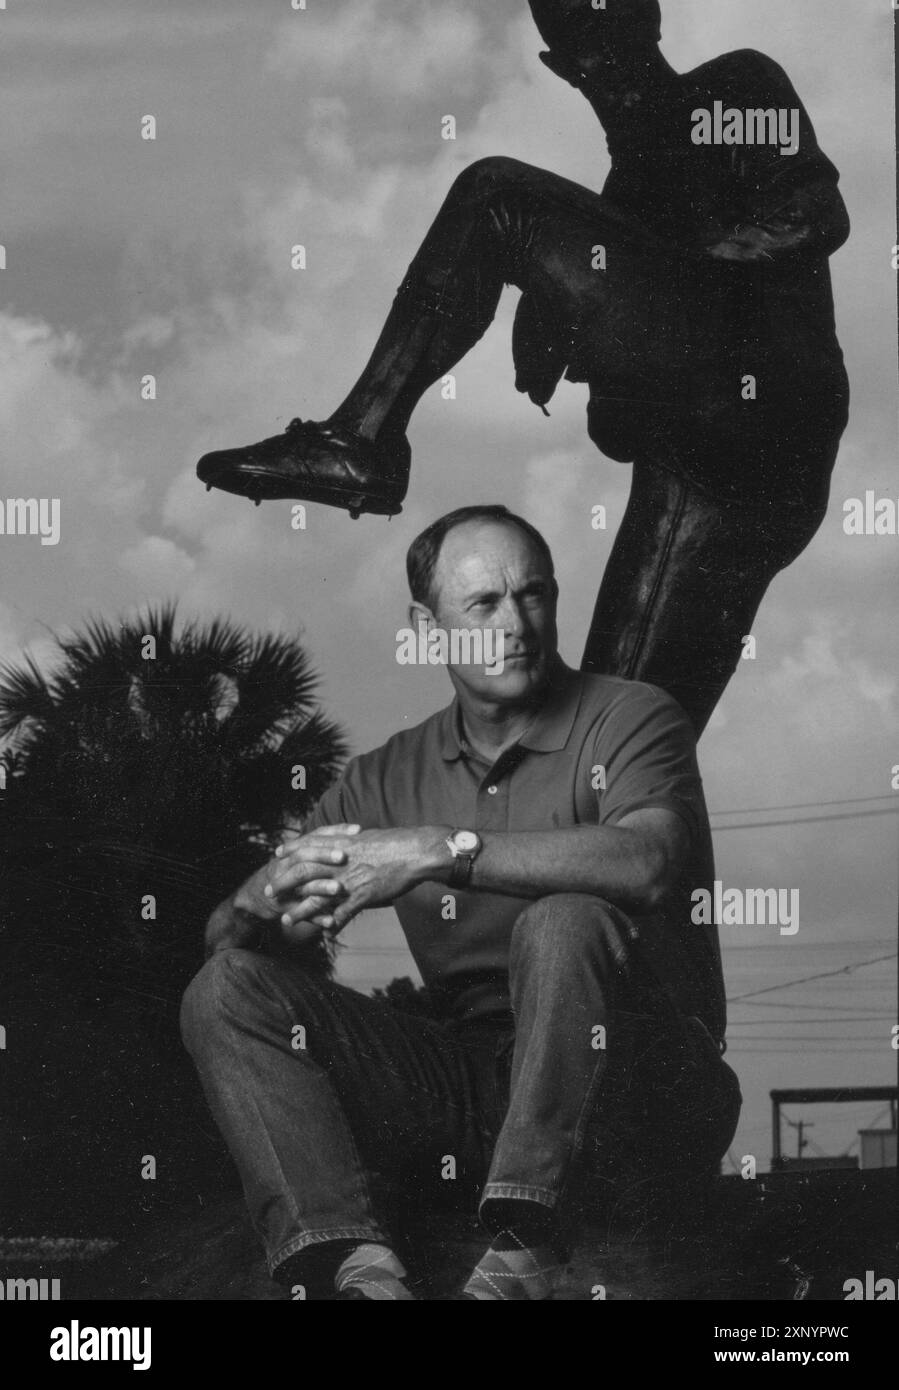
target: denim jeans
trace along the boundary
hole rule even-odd
[[[625,914],[597,897],[566,893],[537,900],[520,913],[513,931],[509,965],[511,1015],[471,1025],[420,1018],[303,971],[286,959],[234,948],[213,955],[194,979],[183,998],[182,1030],[214,1116],[239,1170],[252,1222],[264,1245],[273,1275],[286,1260],[313,1245],[340,1240],[389,1242],[371,1182],[376,1173],[408,1192],[411,1184],[437,1192],[448,1179],[480,1191],[479,1212],[488,1231],[497,1201],[524,1200],[556,1211],[579,1169],[587,1123],[601,1117],[605,1082],[617,1072],[630,1090],[637,1084],[657,1130],[681,1128],[687,1112],[699,1118],[701,1162],[713,1166],[732,1139],[740,1103],[736,1079],[702,1025],[679,1014],[641,959],[636,927]]]

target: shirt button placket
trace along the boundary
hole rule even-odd
[[[482,821],[483,828],[504,831],[508,829],[509,798],[508,793],[508,778],[501,776],[497,779],[495,771],[491,780],[487,780],[482,784],[480,797]]]

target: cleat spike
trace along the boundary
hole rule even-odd
[[[211,491],[212,489],[212,483],[207,483],[206,486],[206,491],[207,493]]]
[[[254,504],[257,508],[261,505],[261,501],[262,499],[258,497],[257,496],[254,500]]]

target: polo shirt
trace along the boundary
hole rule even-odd
[[[630,812],[649,807],[669,808],[681,816],[691,833],[691,846],[682,875],[660,910],[631,917],[645,957],[682,1011],[701,1018],[715,1038],[722,1039],[726,1020],[717,928],[692,924],[690,893],[697,887],[712,889],[714,878],[711,838],[691,726],[679,705],[657,687],[613,677],[574,672],[558,659],[551,671],[543,702],[527,731],[491,765],[464,738],[458,701],[347,764],[342,777],[323,795],[303,826],[306,831],[337,822],[359,823],[363,829],[411,828],[433,824],[472,829],[487,838],[493,833],[551,831],[583,825],[614,825]],[[411,952],[440,1013],[459,1020],[476,1021],[510,1013],[508,962],[512,926],[530,900],[477,890],[477,861],[471,890],[460,890],[427,881],[402,896],[394,905]]]

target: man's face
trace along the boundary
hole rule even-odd
[[[453,528],[443,541],[434,576],[434,617],[440,629],[492,630],[502,635],[502,672],[489,674],[485,665],[449,665],[453,684],[492,704],[513,706],[525,704],[544,687],[558,644],[556,621],[557,588],[546,561],[533,541],[516,526],[492,521],[472,521]]]

